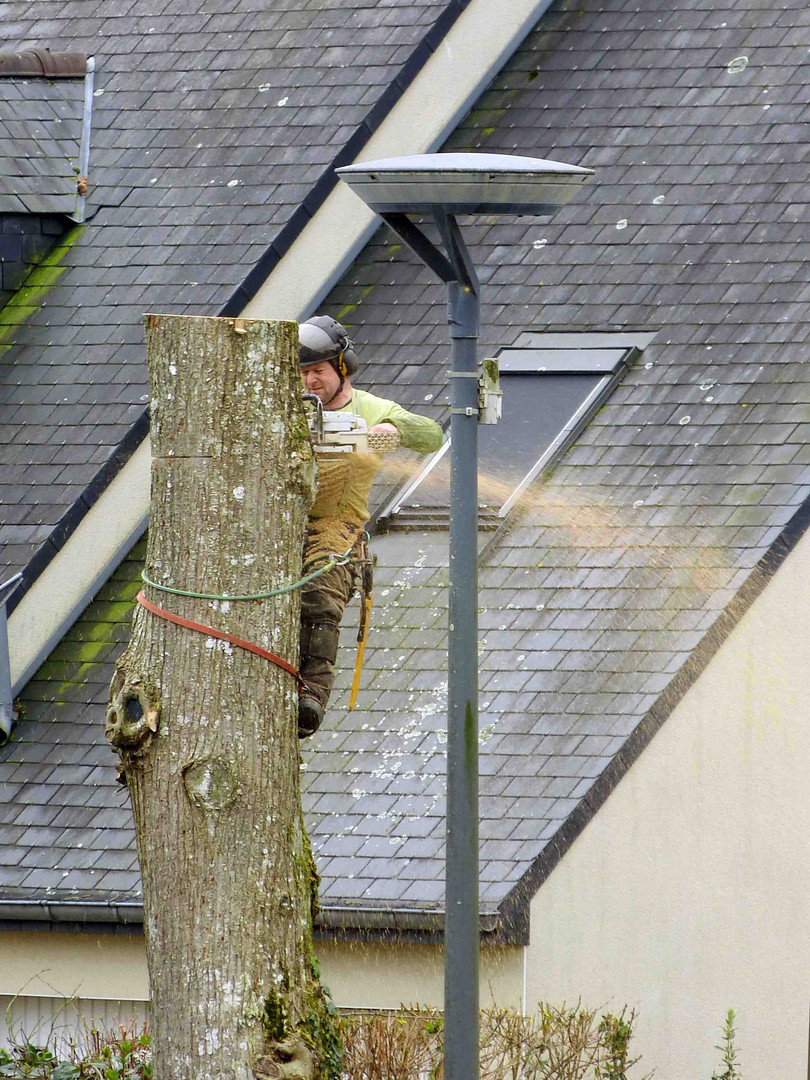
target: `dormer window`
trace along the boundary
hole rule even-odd
[[[495,529],[531,483],[560,457],[607,399],[627,369],[653,336],[648,334],[546,334],[527,331],[514,344],[497,352],[504,409],[499,424],[479,426],[479,521],[482,529]],[[450,440],[429,460],[419,474],[401,488],[376,517],[379,531],[394,529],[447,529],[449,525]]]

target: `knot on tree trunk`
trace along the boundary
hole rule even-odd
[[[314,1054],[300,1035],[295,1034],[266,1048],[258,1058],[253,1066],[254,1080],[313,1080],[316,1074],[316,1059]]]
[[[237,792],[237,781],[235,771],[227,761],[220,759],[193,760],[183,767],[182,773],[187,794],[193,805],[204,811],[220,811],[228,808],[234,802]]]
[[[146,753],[158,727],[161,706],[158,688],[149,680],[126,669],[126,653],[117,666],[112,680],[109,703],[107,708],[105,734],[111,745],[129,757],[139,757]]]

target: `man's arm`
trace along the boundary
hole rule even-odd
[[[425,454],[434,452],[440,448],[443,442],[443,433],[440,425],[431,419],[408,411],[393,401],[385,401],[386,408],[384,415],[377,423],[381,424],[388,423],[394,426],[399,434],[402,447]]]

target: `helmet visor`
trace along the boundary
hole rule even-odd
[[[335,360],[339,357],[341,350],[326,331],[309,323],[301,323],[299,327],[300,359],[300,365],[303,366]]]

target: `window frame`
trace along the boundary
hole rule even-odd
[[[522,332],[512,345],[502,347],[494,354],[501,374],[558,374],[603,375],[498,510],[496,519],[503,520],[534,480],[565,452],[611,394],[630,366],[635,362],[654,337],[654,333],[547,333],[536,331]],[[399,511],[408,505],[407,500],[450,451],[451,441],[448,432],[444,443],[429,459],[421,470],[394,493],[374,516],[374,522],[385,522],[387,529],[396,529],[396,522],[390,521]]]

